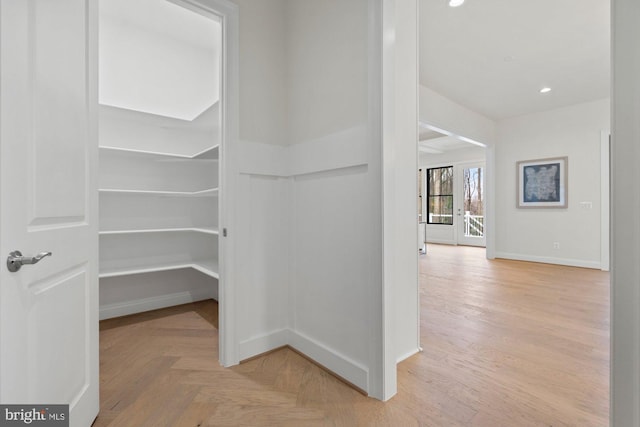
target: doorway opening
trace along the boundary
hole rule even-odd
[[[588,361],[596,374],[593,380],[593,424],[605,425],[608,415],[609,277],[601,271],[608,269],[608,139],[599,133],[610,126],[610,2],[568,2],[548,20],[545,2],[508,7],[498,2],[466,2],[455,9],[443,2],[422,2],[420,13],[420,97],[421,119],[464,135],[490,142],[485,159],[489,216],[485,224],[486,256],[492,260],[478,259],[487,269],[507,267],[512,276],[489,283],[473,262],[459,262],[456,279],[443,282],[443,289],[469,291],[469,299],[456,296],[441,305],[453,313],[464,312],[458,328],[452,328],[452,336],[459,339],[463,325],[473,325],[479,332],[491,323],[483,315],[498,316],[510,303],[515,312],[535,314],[542,323],[552,319],[554,329],[580,324],[598,331],[588,345],[599,348],[601,355]],[[560,208],[549,205],[527,209],[517,205],[517,191],[524,186],[516,171],[517,162],[563,157],[569,158],[569,185],[568,206]],[[539,369],[547,361],[528,359],[532,354],[513,354],[531,346],[552,353],[556,344],[572,347],[572,336],[560,337],[534,325],[521,341],[512,345],[508,350],[516,363],[532,362]],[[555,306],[557,293],[568,292],[570,302],[575,302],[582,289],[572,287],[582,277],[588,277],[598,303],[584,313],[575,312],[563,319],[547,309]],[[442,275],[437,264],[427,266],[434,274],[423,271],[424,287],[428,287]],[[556,367],[579,378],[578,360],[567,360]],[[488,338],[474,341],[473,356],[487,355]],[[575,393],[566,393],[568,408],[573,410],[582,406],[583,400],[569,401],[583,388],[579,384]],[[567,411],[562,413],[558,423],[588,423]],[[471,248],[448,247],[457,263]],[[529,283],[533,270],[549,268],[546,278]],[[502,322],[504,337],[519,326],[512,320]],[[454,320],[430,325],[423,318],[424,329],[452,326]],[[511,296],[530,297],[506,301],[508,286],[520,285]],[[534,299],[550,298],[538,308],[528,304]],[[579,20],[571,10],[576,7],[582,11]],[[533,22],[545,22],[544,31],[536,27]],[[443,271],[451,265],[443,258]],[[581,70],[578,77],[571,69],[575,67]],[[587,52],[580,47],[587,44],[592,48]],[[547,409],[539,416],[546,417],[551,413]],[[537,423],[556,424],[548,419]],[[565,279],[556,283],[554,275]],[[477,298],[484,291],[487,298]],[[554,380],[552,375],[543,387]]]
[[[224,122],[223,71],[223,21],[216,14],[190,3],[150,0],[102,0],[100,4],[99,67],[100,225],[100,320],[107,319],[205,300],[219,300],[223,292],[221,228],[223,213]]]
[[[432,243],[456,245],[486,246],[485,224],[486,220],[486,207],[485,199],[487,194],[485,182],[486,170],[485,145],[474,141],[471,143],[446,131],[435,130],[429,125],[421,123],[420,140],[418,144],[419,184],[418,207],[419,229],[419,246],[424,253],[427,243]]]

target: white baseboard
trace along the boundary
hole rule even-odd
[[[100,320],[103,320],[153,310],[214,298],[215,299],[211,289],[201,289],[203,290],[188,291],[177,293],[117,303],[101,306],[99,310]]]
[[[321,365],[362,390],[369,391],[368,382],[369,373],[367,368],[359,364],[304,335],[298,332],[289,330],[289,340],[288,344],[294,349],[307,356]]]
[[[599,261],[590,261],[549,257],[536,256],[532,255],[508,253],[502,252],[495,252],[495,258],[499,258],[513,260],[534,262],[551,264],[569,266],[587,268],[596,269],[600,269],[601,265]]]
[[[452,240],[441,239],[437,239],[427,238],[427,244],[437,244],[452,245],[456,245],[456,242]]]
[[[245,360],[287,345],[318,363],[329,370],[363,390],[368,390],[368,369],[353,361],[337,353],[325,346],[302,334],[288,329],[281,329],[258,337],[243,341],[239,345],[239,360]]]
[[[400,356],[397,360],[397,363],[399,363],[420,352],[422,350],[419,348],[414,349],[416,350],[411,350],[411,351],[405,354]]]
[[[287,345],[290,331],[287,329],[282,329],[261,336],[240,342],[238,346],[238,352],[240,361],[256,356]]]

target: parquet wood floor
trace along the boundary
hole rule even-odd
[[[591,427],[608,427],[609,313],[609,274],[594,270],[503,260],[487,261],[483,249],[429,245],[429,254],[420,258],[422,352],[398,365],[399,392],[387,404],[366,397],[286,347],[229,369],[222,369],[217,361],[217,305],[212,300],[101,322],[101,411],[94,427],[163,426],[384,426]]]

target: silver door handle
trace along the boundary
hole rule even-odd
[[[7,259],[7,267],[10,272],[15,272],[19,271],[22,265],[35,264],[37,263],[45,257],[53,255],[51,252],[42,252],[38,254],[34,257],[28,257],[22,256],[22,253],[17,250],[10,253]]]

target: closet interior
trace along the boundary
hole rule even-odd
[[[221,137],[220,118],[220,24],[210,17],[163,0],[103,0],[100,4],[100,82],[99,131],[100,157],[99,192],[100,210],[100,318],[104,319],[211,298],[217,299],[219,282],[219,237]]]

